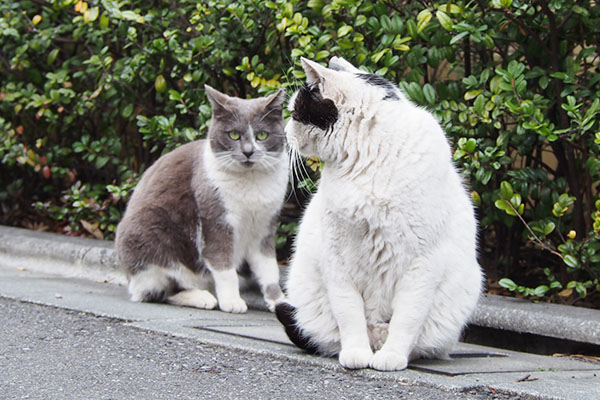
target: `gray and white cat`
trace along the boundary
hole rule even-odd
[[[129,280],[129,292],[133,301],[163,302],[212,310],[218,304],[222,311],[240,313],[247,311],[247,305],[240,296],[237,270],[246,262],[259,284],[268,307],[272,310],[283,295],[279,285],[279,270],[276,260],[274,239],[277,218],[287,190],[288,168],[282,109],[285,93],[281,91],[268,97],[246,100],[227,96],[206,85],[206,92],[212,106],[212,117],[207,139],[188,143],[161,157],[144,173],[128,204],[126,212],[117,229],[116,244],[119,261],[126,270]],[[214,285],[216,298],[209,290]]]
[[[476,221],[471,200],[453,163],[449,144],[441,127],[430,113],[412,104],[395,85],[378,76],[365,73],[344,60],[334,57],[327,68],[305,59],[301,60],[307,80],[290,101],[291,119],[286,126],[288,144],[303,155],[319,157],[324,163],[319,187],[306,210],[299,228],[294,255],[286,284],[288,303],[277,304],[276,312],[291,340],[307,351],[339,356],[340,363],[347,368],[371,367],[378,370],[400,370],[406,367],[409,360],[420,356],[445,358],[458,339],[479,298],[482,286],[482,274],[476,258]]]

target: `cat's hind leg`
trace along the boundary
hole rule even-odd
[[[130,299],[135,302],[165,302],[173,289],[174,282],[169,277],[164,268],[154,265],[149,265],[129,277],[128,291],[130,295]]]
[[[448,354],[457,342],[463,329],[475,308],[480,295],[483,279],[480,268],[474,255],[460,254],[453,254],[454,258],[445,258],[454,264],[446,268],[447,272],[438,287],[428,316],[423,325],[422,331],[417,340],[413,352],[416,357],[440,358],[449,358]]]
[[[206,275],[202,273],[195,273],[181,264],[179,267],[168,270],[169,277],[175,281],[178,286],[178,291],[168,296],[166,300],[169,304],[204,309],[212,309],[216,307],[217,301],[213,294],[206,290],[208,286],[208,279]]]

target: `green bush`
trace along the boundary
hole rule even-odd
[[[277,1],[126,1],[27,0],[0,3],[0,155],[2,162],[0,197],[3,223],[20,224],[39,222],[75,234],[88,233],[111,239],[129,194],[143,170],[162,153],[203,135],[211,113],[202,89],[204,82],[241,97],[265,94],[281,86],[293,89],[304,76],[299,64],[300,55],[323,62],[335,54],[398,83],[411,99],[434,112],[454,143],[454,159],[468,178],[481,222],[481,259],[491,278],[502,278],[500,285],[525,295],[555,297],[569,302],[600,291],[600,136],[598,122],[600,83],[598,44],[600,36],[600,7],[594,1],[455,1],[438,4],[427,2],[343,0]],[[281,229],[283,237],[292,233],[294,229]],[[294,226],[289,217],[282,226]]]

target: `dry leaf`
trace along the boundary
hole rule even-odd
[[[571,289],[565,289],[559,292],[558,295],[558,296],[563,297],[570,297],[572,295],[573,291],[572,287]]]
[[[551,356],[556,357],[568,357],[586,360],[593,361],[599,361],[600,363],[600,356],[592,356],[580,354],[572,354],[556,353]]]
[[[102,231],[99,228],[99,223],[96,223],[92,224],[85,220],[81,220],[80,222],[84,229],[94,236],[96,238],[101,240],[104,239]]]

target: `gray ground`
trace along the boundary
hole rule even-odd
[[[202,344],[194,340],[172,337],[127,326],[122,321],[84,313],[0,298],[0,370],[2,374],[0,390],[3,399],[189,399],[388,399],[502,399],[517,398],[483,389],[461,393],[420,386],[412,386],[389,380],[368,379],[356,372],[322,368],[236,350],[228,350],[217,346]]]

